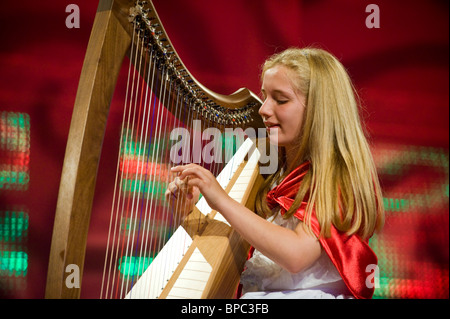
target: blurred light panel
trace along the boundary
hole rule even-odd
[[[428,147],[396,145],[381,145],[374,148],[374,155],[381,181],[384,194],[383,200],[386,211],[386,222],[383,231],[377,234],[371,239],[370,244],[379,257],[380,285],[375,292],[374,298],[417,298],[424,299],[449,297],[449,213],[448,208],[449,190],[448,149],[440,149]]]
[[[128,256],[121,258],[121,259],[119,263],[119,270],[121,275],[125,277],[141,276],[142,274],[147,268],[151,263],[153,259],[152,257],[143,257]]]
[[[0,204],[0,296],[26,289],[26,278],[28,271],[28,257],[27,246],[29,223],[29,215],[28,211],[21,202],[17,202],[19,197],[13,195],[15,194],[25,194],[29,187],[30,175],[29,171],[30,153],[30,119],[29,115],[25,113],[9,112],[2,111],[0,114],[0,191],[3,196],[12,195],[13,200]]]
[[[26,289],[26,277],[28,270],[28,259],[27,246],[29,222],[29,217],[27,212],[23,211],[0,211],[0,296],[15,291]]]
[[[20,190],[24,191],[28,189],[29,179],[30,142],[30,122],[29,115],[25,113],[1,112],[0,115],[0,190]]]

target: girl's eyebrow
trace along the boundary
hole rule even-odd
[[[279,94],[289,96],[289,93],[285,91],[276,89],[270,92],[273,94]],[[261,93],[264,95],[266,95],[266,91],[263,89],[261,89]]]
[[[275,94],[288,95],[289,93],[285,91],[279,90],[273,90],[274,95]]]

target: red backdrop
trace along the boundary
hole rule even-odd
[[[259,93],[259,69],[266,57],[276,51],[292,46],[316,45],[328,50],[338,57],[348,69],[365,104],[362,114],[366,122],[385,193],[387,219],[384,231],[372,238],[371,245],[380,257],[380,286],[375,296],[381,298],[448,298],[448,202],[449,64],[448,1],[328,0],[317,1],[297,0],[216,0],[153,0],[173,44],[191,73],[202,83],[214,91],[228,94],[243,86]],[[43,298],[53,221],[65,148],[79,76],[97,5],[96,1],[81,0],[61,1],[25,1],[3,3],[0,15],[0,110],[1,116],[0,175],[0,296],[11,298]],[[81,24],[79,29],[70,29],[65,26],[66,5],[76,3],[80,9]],[[103,264],[92,257],[86,266],[84,286],[95,285]],[[380,9],[380,29],[366,28],[366,5],[376,3]],[[101,190],[112,178],[107,169],[99,175],[97,208],[107,200]],[[116,156],[117,143],[106,139],[103,157]],[[88,257],[98,255],[97,239],[90,236]],[[105,222],[102,217],[93,216],[92,228],[102,229]],[[115,130],[118,121],[114,107],[108,129]],[[82,293],[86,297],[98,297],[94,294]]]

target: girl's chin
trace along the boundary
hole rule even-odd
[[[283,146],[281,145],[280,145],[278,136],[274,134],[270,135],[269,136],[269,141],[271,145],[278,146]]]
[[[274,136],[272,135],[270,136],[269,137],[269,143],[272,145],[279,147],[285,147],[291,145],[292,145],[293,142],[291,141],[286,141],[282,139],[278,138],[278,136]]]

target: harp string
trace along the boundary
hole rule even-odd
[[[153,100],[151,109],[152,113],[151,120],[149,120],[150,124],[150,136],[147,149],[148,151],[145,161],[143,159],[142,164],[148,169],[150,163],[150,172],[146,176],[143,189],[142,208],[144,200],[146,201],[146,207],[150,206],[150,211],[156,219],[156,213],[158,202],[158,189],[155,190],[158,180],[154,179],[152,184],[147,186],[147,176],[156,176],[156,168],[158,164],[158,155],[159,137],[153,131],[157,132],[160,130],[161,120],[161,116],[160,112],[162,95],[165,92],[162,79],[159,86],[161,88],[154,93]],[[140,264],[140,261],[144,262],[144,259],[138,258],[137,249],[133,255]],[[133,285],[135,275],[140,273],[135,271],[132,271],[131,285]],[[136,247],[139,246],[139,241],[140,235],[136,236]],[[142,225],[142,215],[139,219],[139,224]],[[149,190],[147,196],[145,194],[145,190]],[[147,224],[146,218],[144,218],[144,224]],[[152,70],[156,71],[156,66],[154,66]],[[133,263],[135,270],[137,263]],[[156,193],[156,197],[152,195]],[[141,253],[139,257],[143,257]],[[137,221],[133,224],[136,225]],[[142,144],[146,146],[146,143]]]
[[[120,247],[120,266],[125,265],[125,270],[128,265],[127,262],[131,260],[128,253],[130,242],[131,229],[133,225],[132,221],[135,195],[134,189],[139,186],[137,182],[137,174],[130,169],[130,164],[138,163],[139,154],[136,152],[141,152],[141,150],[138,146],[138,131],[139,127],[136,128],[136,116],[138,120],[138,126],[141,117],[140,114],[136,114],[137,111],[142,112],[140,107],[138,111],[139,97],[143,95],[139,88],[142,88],[141,77],[138,71],[141,70],[143,56],[142,51],[139,55],[138,69],[139,70],[134,70],[134,78],[135,84],[132,86],[136,88],[134,93],[132,89],[132,103],[131,107],[132,111],[131,128],[125,133],[127,134],[126,138],[131,138],[133,152],[130,157],[126,153],[126,173],[124,197],[126,197],[122,203],[122,216],[125,209],[125,218],[121,217],[121,224],[125,226],[122,236]],[[120,279],[120,270],[117,274],[117,278],[114,298],[118,298],[119,290],[122,294],[124,287],[124,281],[127,277],[126,273]],[[138,32],[138,48],[143,45]],[[137,55],[139,50],[135,50]],[[131,191],[127,191],[129,186]],[[123,184],[121,189],[123,192]],[[129,228],[128,232],[125,230]]]
[[[161,238],[157,252],[158,254],[162,248],[160,248],[167,240],[167,228],[170,224],[170,220],[168,217],[169,213],[172,219],[173,215],[173,210],[169,210],[167,204],[164,199],[163,194],[166,188],[169,181],[169,173],[168,169],[170,162],[167,156],[167,150],[169,146],[169,138],[168,136],[169,128],[167,125],[168,116],[168,112],[165,108],[161,108],[161,124],[159,134],[161,136],[160,139],[164,144],[164,148],[160,142],[158,145],[158,153],[160,153],[160,157],[159,161],[161,165],[154,167],[159,170],[156,172],[156,176],[164,177],[166,178],[162,178],[164,187],[161,191],[161,202],[166,204],[161,206],[162,224],[160,228],[159,228],[162,233],[159,237]],[[167,106],[168,109],[170,109],[171,97],[173,92],[172,91],[173,87],[167,73],[167,69],[164,68],[164,73],[165,85],[168,85],[168,90],[164,92],[163,102],[162,106]],[[162,174],[163,170],[163,166],[165,169],[166,174]],[[162,130],[164,133],[160,134]]]
[[[121,197],[122,193],[120,187],[123,182],[124,168],[123,170],[124,163],[123,159],[124,155],[122,151],[128,149],[128,143],[129,121],[131,109],[131,97],[133,96],[135,72],[133,66],[137,55],[137,51],[135,44],[136,33],[133,32],[129,65],[128,70],[127,82],[126,89],[120,141],[114,186],[110,223],[108,232],[107,249],[105,256],[104,270],[102,278],[102,283],[100,295],[100,298],[111,298],[113,293],[113,289],[117,264],[117,251],[113,247],[119,247],[118,240],[119,233],[118,230],[122,217],[119,213],[119,208],[121,205]],[[120,169],[120,165],[122,162],[122,169]],[[114,227],[112,225],[114,219]],[[139,42],[139,37],[136,38]]]
[[[147,248],[148,240],[148,229],[147,231],[148,221],[149,204],[148,200],[145,200],[145,196],[143,196],[141,202],[141,213],[139,219],[139,228],[138,235],[136,240],[137,242],[136,249],[134,255],[138,257],[137,248],[140,245],[140,250],[139,254],[138,263],[134,263],[134,268],[131,285],[132,287],[136,276],[135,274],[139,274],[141,270],[145,264],[145,252]],[[152,93],[150,89],[150,97],[145,104],[149,110],[147,117],[147,122],[146,126],[145,139],[142,145],[147,145],[147,150],[149,152],[152,144],[152,137],[151,132],[147,142],[148,131],[149,129],[149,123],[153,123],[150,118],[150,114],[152,99]],[[144,189],[149,182],[148,178],[153,175],[153,171],[148,171],[149,167],[153,167],[155,165],[150,165],[149,160],[149,154],[147,153],[144,166],[145,168],[145,176]],[[155,71],[155,67],[153,65],[151,75],[152,73],[152,79],[151,83],[153,84]],[[142,229],[142,238],[140,242],[138,240],[140,237],[141,227]],[[150,77],[150,73],[149,71],[147,83],[149,83]],[[152,60],[153,54],[153,50],[151,53],[150,61]],[[145,204],[145,208],[144,215],[141,214],[144,209],[144,202]],[[150,130],[152,130],[152,125],[150,125]]]
[[[164,68],[161,73],[162,74],[160,82],[158,95],[158,99],[154,101],[155,109],[154,107],[153,112],[157,112],[156,116],[155,133],[151,129],[151,136],[154,137],[154,141],[152,149],[151,162],[151,176],[157,176],[156,173],[158,162],[162,165],[162,161],[158,160],[159,156],[159,149],[162,120],[162,110],[165,91],[164,74]],[[155,223],[158,223],[159,221],[158,211],[160,199],[158,199],[158,192],[161,193],[162,186],[159,180],[159,184],[158,189],[155,190],[158,180],[156,177],[149,190],[149,194],[156,194],[156,196],[150,196],[150,210],[154,217]],[[154,237],[158,235],[157,232],[155,234],[151,234],[151,239],[156,243],[159,238]],[[149,246],[152,247],[153,243]],[[155,249],[150,249],[153,251]]]
[[[139,219],[133,221],[133,226],[139,225],[138,230],[138,234],[136,237],[136,247],[134,252],[130,258],[137,259],[140,264],[140,259],[137,254],[138,246],[141,251],[146,244],[146,240],[144,238],[140,243],[138,239],[141,237],[141,232],[145,235],[147,224],[147,216],[149,211],[148,206],[149,206],[148,195],[146,200],[145,190],[150,188],[146,185],[150,182],[148,178],[153,175],[153,171],[149,171],[150,150],[154,150],[154,144],[152,140],[153,123],[154,115],[154,106],[152,109],[151,104],[155,105],[156,96],[150,91],[150,96],[145,104],[148,109],[147,118],[145,126],[145,137],[143,142],[142,139],[139,143],[145,149],[144,156],[139,161],[140,165],[143,167],[142,172],[144,172],[145,178],[144,182],[139,184],[137,191],[142,193],[142,198],[139,206],[140,214]],[[129,264],[133,266],[131,281],[132,286],[135,279],[136,270],[139,274],[139,269],[136,269],[136,262]],[[152,65],[152,71],[148,73],[148,78],[152,73],[152,84],[154,79],[155,69]],[[150,134],[147,142],[149,126],[150,126]],[[149,77],[146,82],[149,83]],[[142,174],[140,178],[142,182]],[[153,51],[150,55],[153,56]],[[145,212],[144,209],[144,204],[145,206]]]
[[[178,200],[176,205],[167,205],[161,196],[172,178],[168,172],[173,165],[170,159],[170,129],[183,125],[189,132],[189,137],[183,139],[182,150],[192,150],[196,134],[202,133],[195,131],[193,123],[201,117],[205,119],[202,110],[197,109],[176,84],[176,80],[170,77],[164,63],[159,64],[157,54],[152,48],[146,49],[138,27],[137,32],[133,32],[121,134],[120,147],[115,181],[107,248],[101,292],[101,298],[122,298],[136,282],[140,276],[159,253],[176,228],[181,224],[183,218],[180,213],[181,204]],[[203,153],[200,157],[200,165],[208,167],[216,177],[223,166],[225,152],[221,153],[221,161],[214,160],[205,162]],[[150,285],[158,285],[164,288],[164,272],[160,277],[151,277],[144,289],[149,289]],[[202,121],[202,128],[223,128],[218,122],[211,120]],[[175,262],[175,254],[166,254],[166,263]],[[200,142],[202,151],[207,141],[201,139]],[[222,145],[225,141],[221,134],[221,141],[213,141]],[[191,151],[190,162],[194,159]]]
[[[144,170],[147,166],[143,165],[145,156],[143,157],[138,153],[137,160],[135,183],[138,187],[134,189],[131,211],[131,216],[129,222],[131,222],[132,230],[128,234],[125,257],[135,258],[135,257],[139,242],[138,240],[141,230],[142,210],[144,199],[144,194],[141,198],[141,187],[145,188],[147,181],[147,174],[144,174]],[[138,120],[136,135],[136,139],[138,142],[136,146],[146,145],[148,126],[148,121],[146,121],[147,113],[150,114],[150,109],[146,107],[148,95],[148,85],[145,86],[146,82],[142,78],[141,85],[141,89],[139,105]],[[121,295],[123,295],[123,290],[127,291],[131,273],[131,280],[133,283],[135,269],[132,270],[123,277],[122,284],[125,283],[125,288],[121,290]],[[144,70],[143,75],[147,74],[147,63],[144,63]],[[139,225],[137,231],[137,237],[136,235],[137,217],[139,213]],[[145,61],[148,61],[148,51],[145,49]],[[140,130],[139,139],[138,136],[138,130]],[[136,241],[132,239],[136,237]],[[142,124],[140,123],[142,117]],[[145,178],[144,183],[143,178]]]
[[[174,215],[174,211],[167,209],[167,205],[162,207],[162,228],[161,226],[162,235],[160,236],[161,240],[158,248],[158,252],[160,252],[162,247],[167,241],[170,236],[170,229],[172,226]],[[166,105],[170,109],[172,90],[172,82],[166,73],[165,83],[169,86],[166,103],[166,91],[164,92],[163,105]],[[168,116],[164,114],[163,118],[161,118],[161,128],[164,128],[164,132],[163,136],[165,136],[164,141],[169,142],[167,137],[168,131],[167,120]],[[165,153],[162,151],[168,149],[167,144],[165,144],[161,151],[160,163],[169,163],[167,156],[167,152]],[[159,167],[159,172],[157,172],[157,176],[164,176],[161,174],[162,164]],[[166,186],[169,180],[167,179],[164,185]],[[162,115],[166,109],[162,109]],[[160,146],[158,143],[158,147]]]
[[[153,120],[152,123],[150,136],[155,136],[155,141],[151,157],[152,159],[150,176],[163,176],[161,172],[164,166],[163,163],[167,163],[166,158],[167,158],[162,151],[160,153],[160,140],[165,141],[167,147],[168,139],[160,138],[166,136],[168,128],[167,123],[167,115],[164,114],[164,105],[170,105],[171,101],[171,94],[167,94],[167,103],[166,100],[166,92],[172,92],[172,82],[169,82],[169,89],[166,88],[165,71],[163,67],[162,75],[163,74],[161,83],[160,94],[158,97],[158,103],[156,103],[156,93],[153,105],[156,106],[156,112],[158,112],[156,119],[157,122],[155,130],[155,134],[153,134]],[[150,232],[146,231],[142,232],[147,236],[140,242],[145,242],[144,246],[147,246],[148,240],[148,234],[151,233],[151,259],[158,253],[167,236],[166,232],[170,225],[164,225],[164,221],[172,221],[174,218],[167,218],[167,210],[163,213],[162,220],[162,224],[156,226],[156,230]],[[153,219],[148,222],[146,217],[142,218],[142,214],[140,214],[139,221],[140,226],[143,224],[144,226],[152,224],[153,229],[157,222],[157,217],[155,212],[157,209],[158,199],[154,200],[152,196],[149,196],[150,200],[150,210],[153,214]],[[139,268],[144,268],[145,259],[141,258],[147,249],[142,249],[143,245],[140,245],[141,249],[138,255],[137,250],[140,238],[139,234],[136,238],[136,248],[134,256],[139,256],[138,260],[139,260],[138,271],[133,271],[132,282],[134,281],[135,274],[139,275],[140,273]],[[158,181],[165,187],[164,183],[168,183],[168,175],[165,174],[167,180],[161,179]],[[156,183],[155,183],[148,190],[150,194],[155,193],[154,190]],[[147,161],[144,165],[148,168],[148,160],[150,157],[150,152],[147,155]],[[162,230],[163,234],[158,233],[158,230]],[[138,227],[138,232],[140,232],[141,227]],[[153,107],[153,115],[155,111],[155,107]],[[134,263],[134,267],[136,268],[137,263]],[[141,212],[142,210],[143,204],[141,204]],[[158,246],[156,249],[155,247],[158,242]],[[146,206],[148,208],[148,200]]]

